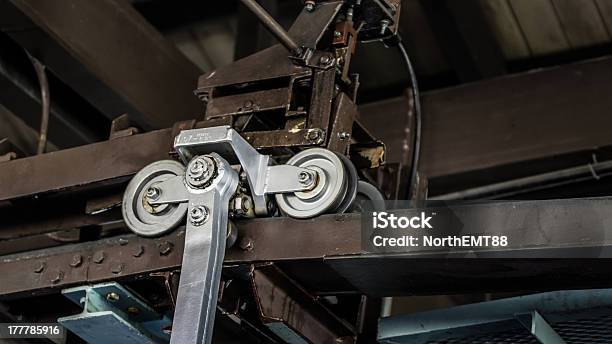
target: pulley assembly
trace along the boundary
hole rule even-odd
[[[170,160],[158,161],[147,166],[137,173],[126,189],[123,204],[123,215],[129,228],[141,236],[159,236],[175,228],[187,217],[184,253],[171,339],[171,343],[210,343],[217,296],[229,222],[230,200],[240,198],[241,208],[250,203],[253,209],[241,209],[246,213],[252,213],[258,216],[273,216],[274,202],[283,215],[298,218],[308,218],[327,213],[343,213],[350,208],[356,197],[359,183],[357,171],[349,159],[323,148],[313,148],[299,152],[282,165],[275,165],[270,157],[259,153],[233,129],[227,126],[182,131],[176,138],[174,146],[183,164]],[[241,190],[246,190],[249,195],[244,195]]]

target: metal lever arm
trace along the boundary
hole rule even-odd
[[[186,228],[185,245],[178,294],[170,344],[196,344],[211,343],[217,299],[226,242],[226,234],[228,226],[228,209],[230,199],[235,192],[238,185],[238,175],[231,167],[228,162],[214,152],[205,157],[198,157],[192,160],[190,166],[203,158],[213,162],[215,170],[210,176],[210,180],[206,180],[203,188],[193,188],[187,179],[188,203],[188,219]]]

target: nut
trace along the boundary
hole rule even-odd
[[[338,133],[338,137],[342,140],[345,140],[350,138],[350,133],[346,132],[340,132],[342,133]]]
[[[201,206],[196,206],[191,209],[189,214],[190,220],[193,225],[198,226],[206,222],[209,216],[209,211],[207,207],[203,206],[199,205]]]
[[[313,174],[306,171],[300,171],[298,175],[298,179],[299,183],[305,186],[311,185],[314,180]]]
[[[161,189],[157,187],[153,186],[152,186],[147,189],[145,194],[146,198],[153,201],[158,200],[161,195]]]

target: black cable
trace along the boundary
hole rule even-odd
[[[415,130],[413,146],[413,150],[412,163],[410,175],[409,195],[409,199],[412,199],[416,193],[415,187],[417,180],[417,176],[420,158],[421,135],[422,129],[422,114],[419,89],[415,71],[412,63],[403,43],[400,34],[397,35],[398,40],[397,45],[401,53],[407,68],[410,75],[410,78],[415,111]]]

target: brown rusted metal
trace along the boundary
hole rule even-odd
[[[155,161],[168,158],[168,153],[171,149],[173,140],[169,129],[165,129],[143,134],[119,138],[108,141],[49,153],[38,156],[14,160],[4,163],[0,171],[0,200],[8,200],[53,191],[68,191],[89,186],[92,182],[98,185],[120,182],[124,178],[131,176],[148,164]],[[17,176],[23,182],[13,182]]]
[[[300,287],[277,267],[271,264],[257,266],[252,269],[250,276],[253,292],[261,320],[269,329],[283,339],[289,342],[295,342],[298,338],[313,343],[354,343],[355,331],[344,322],[337,318],[323,306],[312,296]]]
[[[234,115],[282,109],[288,112],[291,98],[291,89],[287,87],[280,88],[233,95],[222,97],[214,97],[208,102],[206,115],[207,119],[223,116]]]
[[[352,131],[354,120],[358,115],[358,110],[356,106],[345,93],[341,93],[337,98],[334,112],[332,118],[332,124],[327,148],[344,155],[348,154],[348,150],[352,137]]]

